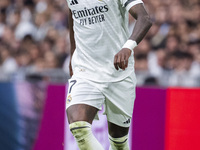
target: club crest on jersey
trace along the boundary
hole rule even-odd
[[[76,0],[71,0],[71,1],[70,5],[74,5],[78,4],[78,1]]]
[[[69,104],[70,103],[72,99],[71,95],[68,95],[67,100],[67,102],[65,103]]]

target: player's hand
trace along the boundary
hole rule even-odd
[[[69,67],[69,71],[71,77],[73,74],[73,72],[71,62],[71,58],[70,60]]]
[[[118,70],[119,70],[120,67],[121,69],[124,70],[128,67],[128,60],[131,54],[131,50],[127,48],[124,48],[121,50],[115,55],[114,60],[114,65],[117,71]]]

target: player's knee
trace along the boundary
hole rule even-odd
[[[71,124],[75,122],[77,122],[81,120],[85,120],[84,116],[83,118],[83,113],[79,113],[77,110],[77,113],[73,107],[71,109],[71,107],[67,109],[66,112],[69,124],[70,123]]]
[[[73,109],[69,108],[66,110],[66,112],[68,120],[69,124],[70,123],[76,122],[78,117],[75,116],[77,116],[76,113],[73,113]]]
[[[110,149],[108,150],[129,150],[128,137],[128,135],[124,136],[120,138],[114,138],[109,135],[110,147]]]
[[[122,137],[128,134],[129,130],[129,127],[122,127],[108,121],[109,135],[112,137]]]
[[[91,125],[92,123],[92,122],[98,110],[97,108],[87,105],[83,104],[75,104],[77,105],[73,105],[66,109],[68,110],[66,110],[67,114],[68,121],[71,125],[71,123],[80,121],[84,120],[90,123]]]
[[[71,114],[67,112],[67,117],[68,121],[70,124],[74,122],[77,122],[77,119]]]
[[[90,133],[91,135],[92,130],[91,132],[91,124],[87,122],[83,121],[78,121],[73,123],[71,123],[70,126],[69,124],[70,130],[78,143],[80,144],[84,144],[85,140],[86,141],[85,137],[87,137]]]

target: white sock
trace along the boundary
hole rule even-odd
[[[110,146],[109,150],[129,150],[128,135],[125,136],[120,138],[114,138],[109,135]]]
[[[91,124],[87,122],[83,121],[78,121],[76,122],[75,122],[69,125],[71,131],[76,140],[77,143],[80,150],[104,150],[104,149],[101,145],[93,135],[91,129]]]

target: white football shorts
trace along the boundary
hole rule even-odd
[[[135,95],[136,79],[135,74],[133,71],[129,76],[122,80],[117,82],[104,82],[106,83],[99,82],[95,82],[90,80],[79,78],[72,76],[72,77],[68,82],[68,91],[66,101],[66,109],[72,105],[79,104],[84,104],[89,105],[95,107],[100,110],[101,110],[103,105],[104,105],[104,112],[107,116],[107,120],[110,122],[123,127],[128,127],[130,126],[133,110],[135,98],[136,94]]]

